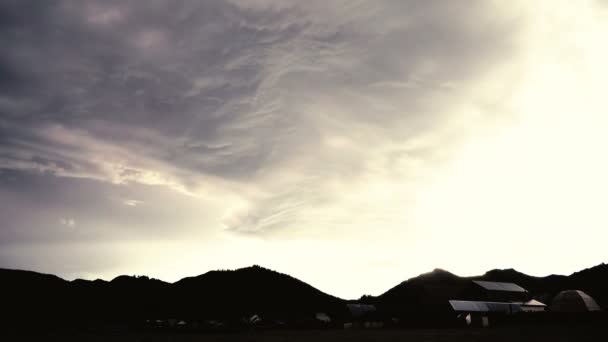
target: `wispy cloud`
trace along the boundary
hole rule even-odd
[[[129,206],[134,207],[144,203],[143,201],[131,199],[127,199],[122,202],[127,206]]]

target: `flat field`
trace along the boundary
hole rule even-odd
[[[511,342],[518,341],[549,341],[553,342],[570,341],[582,342],[587,341],[608,341],[608,327],[604,328],[597,327],[589,328],[543,328],[524,328],[466,329],[451,330],[445,329],[433,330],[429,329],[413,330],[356,330],[292,331],[274,331],[215,334],[187,333],[152,333],[138,332],[90,333],[62,333],[40,334],[33,336],[14,336],[4,341],[19,340],[54,341],[99,341],[120,342],[124,341],[155,342],[193,342],[198,341],[221,342],[235,342],[239,341],[254,342],[306,342],[310,341],[331,342],[447,342],[507,341]]]

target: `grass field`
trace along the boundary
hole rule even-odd
[[[408,342],[430,342],[465,341],[469,342],[484,341],[536,341],[550,341],[554,342],[567,341],[608,341],[608,327],[604,329],[598,328],[531,328],[519,329],[515,328],[444,330],[354,330],[344,331],[340,330],[326,331],[276,331],[222,334],[185,334],[119,333],[97,334],[68,333],[40,335],[30,338],[23,336],[13,339],[2,339],[6,341],[17,340],[57,341],[101,341],[120,342],[124,341],[155,342],[188,342],[192,341],[229,342],[245,341],[250,342],[266,341],[273,342],[306,342],[310,341],[331,342],[370,342],[374,341],[385,342],[399,341]]]

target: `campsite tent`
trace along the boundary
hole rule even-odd
[[[560,312],[576,312],[599,311],[600,307],[599,306],[594,299],[587,294],[579,290],[569,290],[561,292],[554,298],[550,307],[551,311]]]

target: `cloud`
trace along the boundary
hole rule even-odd
[[[554,12],[574,8],[521,1],[330,1],[222,0],[198,1],[103,1],[99,0],[46,2],[25,0],[0,3],[0,38],[4,47],[0,62],[0,196],[5,205],[0,211],[6,221],[0,232],[2,245],[13,249],[2,260],[20,261],[19,247],[33,254],[39,244],[51,250],[67,245],[79,254],[88,243],[106,253],[113,245],[137,244],[141,259],[152,260],[149,246],[168,240],[200,244],[218,241],[219,249],[245,239],[260,242],[307,240],[354,244],[380,240],[398,250],[424,250],[417,243],[442,230],[435,227],[427,234],[419,220],[421,207],[426,215],[437,210],[436,202],[448,207],[468,191],[466,186],[437,186],[452,178],[445,173],[467,174],[471,168],[458,167],[476,141],[503,134],[507,128],[520,123],[529,98],[548,99],[552,96],[522,96],[520,88],[557,84],[529,77],[557,63],[544,55],[578,57],[583,49],[557,46],[564,41],[586,42],[586,33],[569,29],[581,23],[555,19]],[[551,23],[560,28],[560,39],[551,40]],[[552,21],[540,20],[538,14],[550,9]],[[184,256],[199,255],[201,248],[194,246]],[[560,108],[548,108],[537,100],[536,108],[551,112]],[[455,189],[452,195],[440,200],[444,189]],[[597,50],[581,59],[600,59]],[[70,221],[79,227],[66,234]],[[544,50],[554,40],[556,47]]]
[[[517,37],[517,17],[509,13],[500,16],[493,5],[474,1],[465,6],[449,2],[417,3],[391,2],[288,3],[214,1],[146,4],[108,1],[61,2],[59,6],[45,6],[26,1],[4,4],[9,20],[0,34],[11,44],[1,69],[10,71],[11,88],[20,90],[0,101],[2,146],[0,164],[5,169],[50,173],[56,176],[85,178],[120,184],[132,182],[166,186],[194,197],[211,191],[238,198],[224,214],[223,226],[234,232],[273,233],[306,223],[308,217],[326,217],[328,222],[348,222],[348,214],[323,213],[323,208],[353,203],[353,196],[365,196],[370,179],[385,183],[397,173],[402,177],[417,177],[415,170],[435,157],[444,137],[428,138],[450,128],[442,122],[452,107],[460,102],[468,83],[482,76],[489,67],[511,57]],[[22,16],[27,8],[36,8],[37,23],[32,24]],[[413,146],[436,139],[435,146]],[[18,30],[22,38],[10,40]],[[379,211],[379,220],[387,213]]]
[[[127,199],[123,201],[124,205],[134,207],[144,203],[143,201],[131,199]]]

